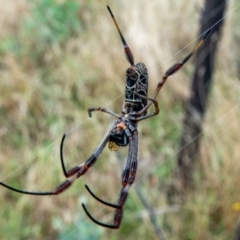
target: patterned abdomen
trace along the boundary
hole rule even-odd
[[[125,107],[128,111],[129,112],[135,112],[139,111],[144,107],[147,105],[147,99],[142,98],[142,97],[135,94],[136,93],[146,97],[148,96],[148,72],[146,67],[144,63],[137,63],[136,66],[128,68],[126,74],[126,78],[125,99]],[[146,113],[145,111],[144,116]]]

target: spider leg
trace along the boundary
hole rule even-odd
[[[82,206],[83,208],[86,213],[91,220],[97,224],[104,227],[109,228],[116,229],[120,226],[123,214],[123,205],[125,204],[128,194],[129,190],[135,179],[135,177],[137,169],[137,164],[138,142],[138,134],[136,130],[135,131],[133,135],[133,139],[129,138],[129,153],[125,169],[123,173],[122,182],[123,187],[122,188],[118,202],[118,204],[112,204],[104,201],[99,198],[87,187],[87,189],[92,196],[97,200],[106,205],[111,207],[116,208],[113,224],[102,223],[94,218],[87,209],[85,205],[83,203]]]
[[[114,229],[115,229],[119,228],[114,225],[112,225],[98,221],[94,218],[93,218],[89,212],[84,204],[82,202],[82,206],[84,210],[87,215],[94,223],[99,225],[103,227]]]
[[[73,182],[86,173],[91,166],[95,163],[103,149],[106,145],[109,140],[110,133],[111,129],[115,126],[113,123],[113,125],[106,136],[105,136],[100,144],[95,151],[86,161],[86,162],[72,168],[68,171],[66,171],[65,163],[64,162],[63,151],[64,141],[66,134],[64,134],[62,140],[60,149],[61,163],[61,164],[64,174],[67,178],[71,176],[73,177],[69,179],[68,179],[58,186],[55,190],[56,194],[58,194],[64,191],[71,186]]]
[[[199,42],[195,47],[193,51],[188,55],[179,63],[177,63],[172,66],[167,70],[162,78],[162,79],[158,84],[153,97],[150,103],[148,104],[138,112],[134,114],[140,116],[142,117],[135,118],[135,120],[140,121],[154,116],[158,114],[159,112],[159,110],[156,104],[156,98],[158,95],[164,84],[168,78],[168,77],[172,75],[182,68],[184,65],[192,56],[202,45],[204,42],[204,41],[211,31],[211,27],[203,36],[201,40]],[[155,111],[144,116],[142,116],[144,112],[148,111],[147,110],[154,102],[155,107]]]
[[[118,31],[122,42],[124,46],[124,50],[127,61],[132,65],[130,66],[134,66],[134,58],[132,53],[121,31],[113,14],[109,6],[107,6],[107,8],[111,16],[116,27]]]
[[[66,178],[69,178],[71,176],[72,176],[77,173],[80,174],[79,172],[86,170],[84,173],[79,176],[79,177],[85,173],[88,169],[90,167],[94,164],[98,156],[102,151],[109,139],[109,132],[103,139],[102,141],[93,154],[88,158],[86,162],[74,167],[67,171],[65,166],[64,155],[64,144],[66,136],[66,134],[63,135],[60,147],[60,157],[62,169],[64,174]]]
[[[109,202],[103,200],[96,196],[90,188],[86,185],[85,186],[87,190],[91,195],[91,196],[97,200],[98,201],[105,205],[109,206],[113,208],[119,208],[121,207],[117,204],[113,204]]]
[[[35,195],[40,195],[45,196],[50,195],[54,195],[54,193],[52,192],[35,192],[22,190],[15,188],[12,187],[2,182],[0,182],[0,186],[1,185],[6,188],[12,191],[14,191],[22,194]]]
[[[97,107],[99,108],[90,108],[88,109],[88,113],[89,117],[92,117],[92,112],[95,111],[101,111],[109,114],[118,118],[122,117],[120,116],[122,115],[117,114],[110,110],[105,108]]]
[[[85,163],[79,165],[74,167],[68,171],[66,171],[65,164],[64,165],[63,150],[64,142],[66,135],[67,134],[64,134],[62,140],[60,149],[61,163],[64,175],[68,178],[69,177],[71,177],[58,186],[54,191],[41,192],[29,191],[21,190],[10,186],[0,181],[0,185],[13,191],[24,194],[33,195],[38,195],[42,196],[51,195],[56,195],[60,194],[68,188],[73,184],[73,182],[86,173],[89,168],[95,163],[98,158],[98,157],[106,145],[109,139],[109,131],[108,133],[103,139],[99,146],[96,149],[92,155],[87,159]]]
[[[134,144],[133,143],[132,137],[133,136],[129,137],[129,150],[128,157],[127,159],[125,168],[122,175],[122,186],[126,186],[129,178],[129,176],[131,164],[133,157]],[[85,186],[87,190],[91,195],[94,198],[98,201],[105,205],[115,208],[120,208],[122,207],[118,204],[113,204],[103,200],[96,196],[90,188],[86,185]]]

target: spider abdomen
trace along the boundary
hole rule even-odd
[[[125,100],[125,106],[124,106],[127,111],[125,112],[135,112],[139,111],[147,105],[147,100],[141,97],[142,96],[147,97],[148,95],[148,72],[146,67],[144,63],[137,63],[136,65],[131,67],[127,69],[126,76]],[[144,116],[147,113],[145,112]],[[138,95],[140,94],[141,96]]]

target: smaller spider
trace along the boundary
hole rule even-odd
[[[60,156],[62,169],[64,174],[67,179],[53,191],[47,192],[41,192],[27,191],[14,188],[2,182],[0,184],[1,185],[13,191],[24,194],[45,196],[46,195],[58,195],[70,187],[73,183],[73,182],[86,173],[91,166],[95,163],[108,142],[108,148],[112,151],[117,151],[120,146],[123,147],[129,145],[129,149],[125,167],[122,174],[122,187],[117,204],[113,204],[102,200],[93,193],[86,184],[86,188],[88,191],[95,199],[104,204],[115,209],[115,215],[112,224],[103,223],[93,218],[83,203],[82,206],[86,213],[93,222],[104,227],[116,229],[120,227],[123,214],[123,207],[126,201],[130,187],[131,187],[135,179],[137,168],[138,142],[138,133],[137,126],[138,122],[159,114],[159,108],[156,99],[161,89],[168,77],[178,71],[191,57],[199,48],[201,46],[211,30],[210,28],[204,35],[193,51],[182,60],[182,62],[175,64],[167,70],[165,74],[159,82],[152,98],[148,98],[148,72],[144,63],[140,63],[134,64],[134,57],[124,37],[123,36],[110,8],[107,6],[109,12],[118,31],[123,44],[126,57],[131,66],[127,69],[126,74],[125,99],[122,108],[122,114],[117,114],[106,108],[89,108],[88,113],[90,118],[93,111],[101,111],[111,115],[117,118],[112,125],[100,144],[86,162],[72,168],[67,172],[63,155],[63,150],[66,134],[63,135],[60,148]],[[146,112],[153,103],[155,109],[154,112],[148,113]]]

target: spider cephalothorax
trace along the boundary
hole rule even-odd
[[[115,209],[114,219],[112,224],[108,224],[97,221],[89,212],[84,204],[82,205],[86,213],[92,221],[104,227],[116,229],[120,226],[123,214],[123,207],[127,198],[129,190],[135,179],[137,168],[138,142],[138,136],[137,123],[142,120],[155,116],[159,113],[158,103],[156,100],[159,92],[169,76],[175,73],[184,65],[203,43],[208,34],[210,33],[211,29],[206,32],[203,37],[191,53],[184,58],[180,63],[177,63],[168,69],[162,78],[158,83],[154,94],[152,98],[148,98],[148,74],[146,66],[142,63],[134,64],[134,59],[130,49],[126,42],[112,13],[109,7],[107,7],[121,38],[124,48],[125,55],[131,66],[127,69],[126,78],[125,97],[122,109],[122,114],[118,114],[108,109],[99,107],[95,108],[89,108],[88,113],[91,118],[93,111],[101,111],[111,115],[118,119],[114,122],[102,141],[91,156],[83,163],[74,167],[67,171],[65,165],[63,150],[66,134],[63,136],[60,147],[60,157],[62,169],[64,174],[67,179],[54,190],[49,192],[35,192],[22,190],[14,188],[4,183],[0,182],[1,185],[13,191],[25,194],[46,196],[44,195],[56,195],[61,193],[70,187],[73,183],[73,182],[86,173],[91,166],[96,162],[100,154],[108,142],[109,149],[113,151],[118,150],[119,146],[124,147],[128,145],[129,149],[125,167],[122,174],[122,188],[116,205],[102,200],[93,193],[86,184],[86,188],[93,197],[100,202]],[[154,111],[150,113],[146,112],[153,103],[154,107]]]
[[[115,128],[112,129],[110,133],[109,142],[109,149],[112,151],[117,151],[120,145],[122,147],[129,145],[129,137],[132,136],[133,132],[135,131],[137,127],[137,123],[135,123],[129,120],[129,116],[130,115],[126,114],[125,115],[115,122]]]

